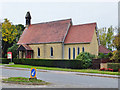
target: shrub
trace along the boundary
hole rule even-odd
[[[120,51],[117,50],[113,52],[113,54],[110,59],[110,60],[114,61],[113,60],[117,63],[120,62]]]
[[[120,68],[120,63],[109,63],[107,64],[108,68],[113,69],[113,71],[118,71]]]
[[[113,55],[113,54],[114,53],[110,52],[107,54],[110,59]]]
[[[101,53],[99,53],[98,58],[102,59],[103,58],[111,58],[113,54],[111,52],[107,54]]]
[[[79,54],[76,58],[76,60],[80,60],[82,64],[81,63],[82,66],[81,67],[85,69],[90,67],[92,64],[92,60],[91,59],[95,57],[89,53],[85,52],[83,52]]]
[[[113,73],[113,69],[109,68],[102,68],[98,70],[101,71],[112,71]]]
[[[96,56],[87,52],[83,52],[91,59],[95,58]]]
[[[13,59],[14,64],[21,64],[28,65],[39,66],[52,67],[65,68],[79,69],[83,69],[82,68],[81,65],[82,67],[81,63],[82,65],[81,61],[77,60],[68,60],[56,59],[58,60],[54,59],[15,59],[17,58]]]
[[[5,58],[4,58],[0,59],[1,61],[2,59],[2,63],[5,64],[10,64],[8,63],[12,60]]]
[[[13,58],[17,58],[17,48],[18,48],[17,44],[14,44],[12,47],[8,48],[7,52],[12,52],[12,56]]]

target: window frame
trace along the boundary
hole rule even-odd
[[[50,56],[53,57],[53,47],[51,47],[50,50]]]
[[[78,46],[77,51],[77,55],[81,54],[80,53],[80,48]]]
[[[73,47],[73,59],[75,59],[75,47]]]
[[[83,46],[82,48],[82,52],[85,52],[85,48]]]
[[[71,59],[71,48],[68,48],[68,59]]]
[[[40,48],[38,46],[37,55],[40,59]]]

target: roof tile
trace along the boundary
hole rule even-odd
[[[76,25],[71,26],[71,27],[68,34],[67,35],[65,40],[65,44],[72,43],[90,43],[92,39],[95,29],[96,25],[96,23],[92,23],[88,24]]]
[[[104,46],[102,45],[100,45],[99,48],[99,52],[101,53],[105,53],[106,54],[110,52],[113,52],[111,51]]]
[[[43,43],[58,42],[63,42],[65,36],[67,32],[68,27],[71,21],[71,19],[66,19],[68,20],[62,20],[50,22],[45,23],[33,24],[28,27],[28,29],[25,29],[23,33],[18,42],[18,44],[26,44],[39,43]]]

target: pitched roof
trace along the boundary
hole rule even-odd
[[[111,51],[104,46],[103,45],[99,45],[99,52],[101,53],[105,53],[106,54],[110,52],[113,52]]]
[[[96,27],[96,23],[90,23],[88,24],[77,25],[71,26],[71,27],[68,34],[67,35],[65,40],[65,44],[72,43],[90,43],[91,41]]]
[[[36,24],[33,24],[28,27],[28,29],[25,29],[18,42],[18,44],[28,44],[43,43],[58,42],[63,42],[64,39],[67,33],[69,25],[70,25],[71,21],[71,19],[65,19],[67,20],[62,20],[49,22]]]
[[[32,48],[27,45],[21,45],[17,48],[18,52],[20,50],[32,50]]]
[[[21,45],[27,50],[32,50],[32,48],[27,45]]]

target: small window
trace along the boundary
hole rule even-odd
[[[69,51],[68,57],[69,55],[69,59],[71,59],[71,49],[69,48],[68,53]]]
[[[77,55],[79,55],[80,51],[80,48],[78,47]]]
[[[51,56],[53,56],[53,48],[51,46]]]
[[[82,51],[83,53],[85,51],[83,46]]]
[[[73,48],[73,59],[75,59],[75,48]]]
[[[38,48],[38,55],[40,58],[40,48]]]

